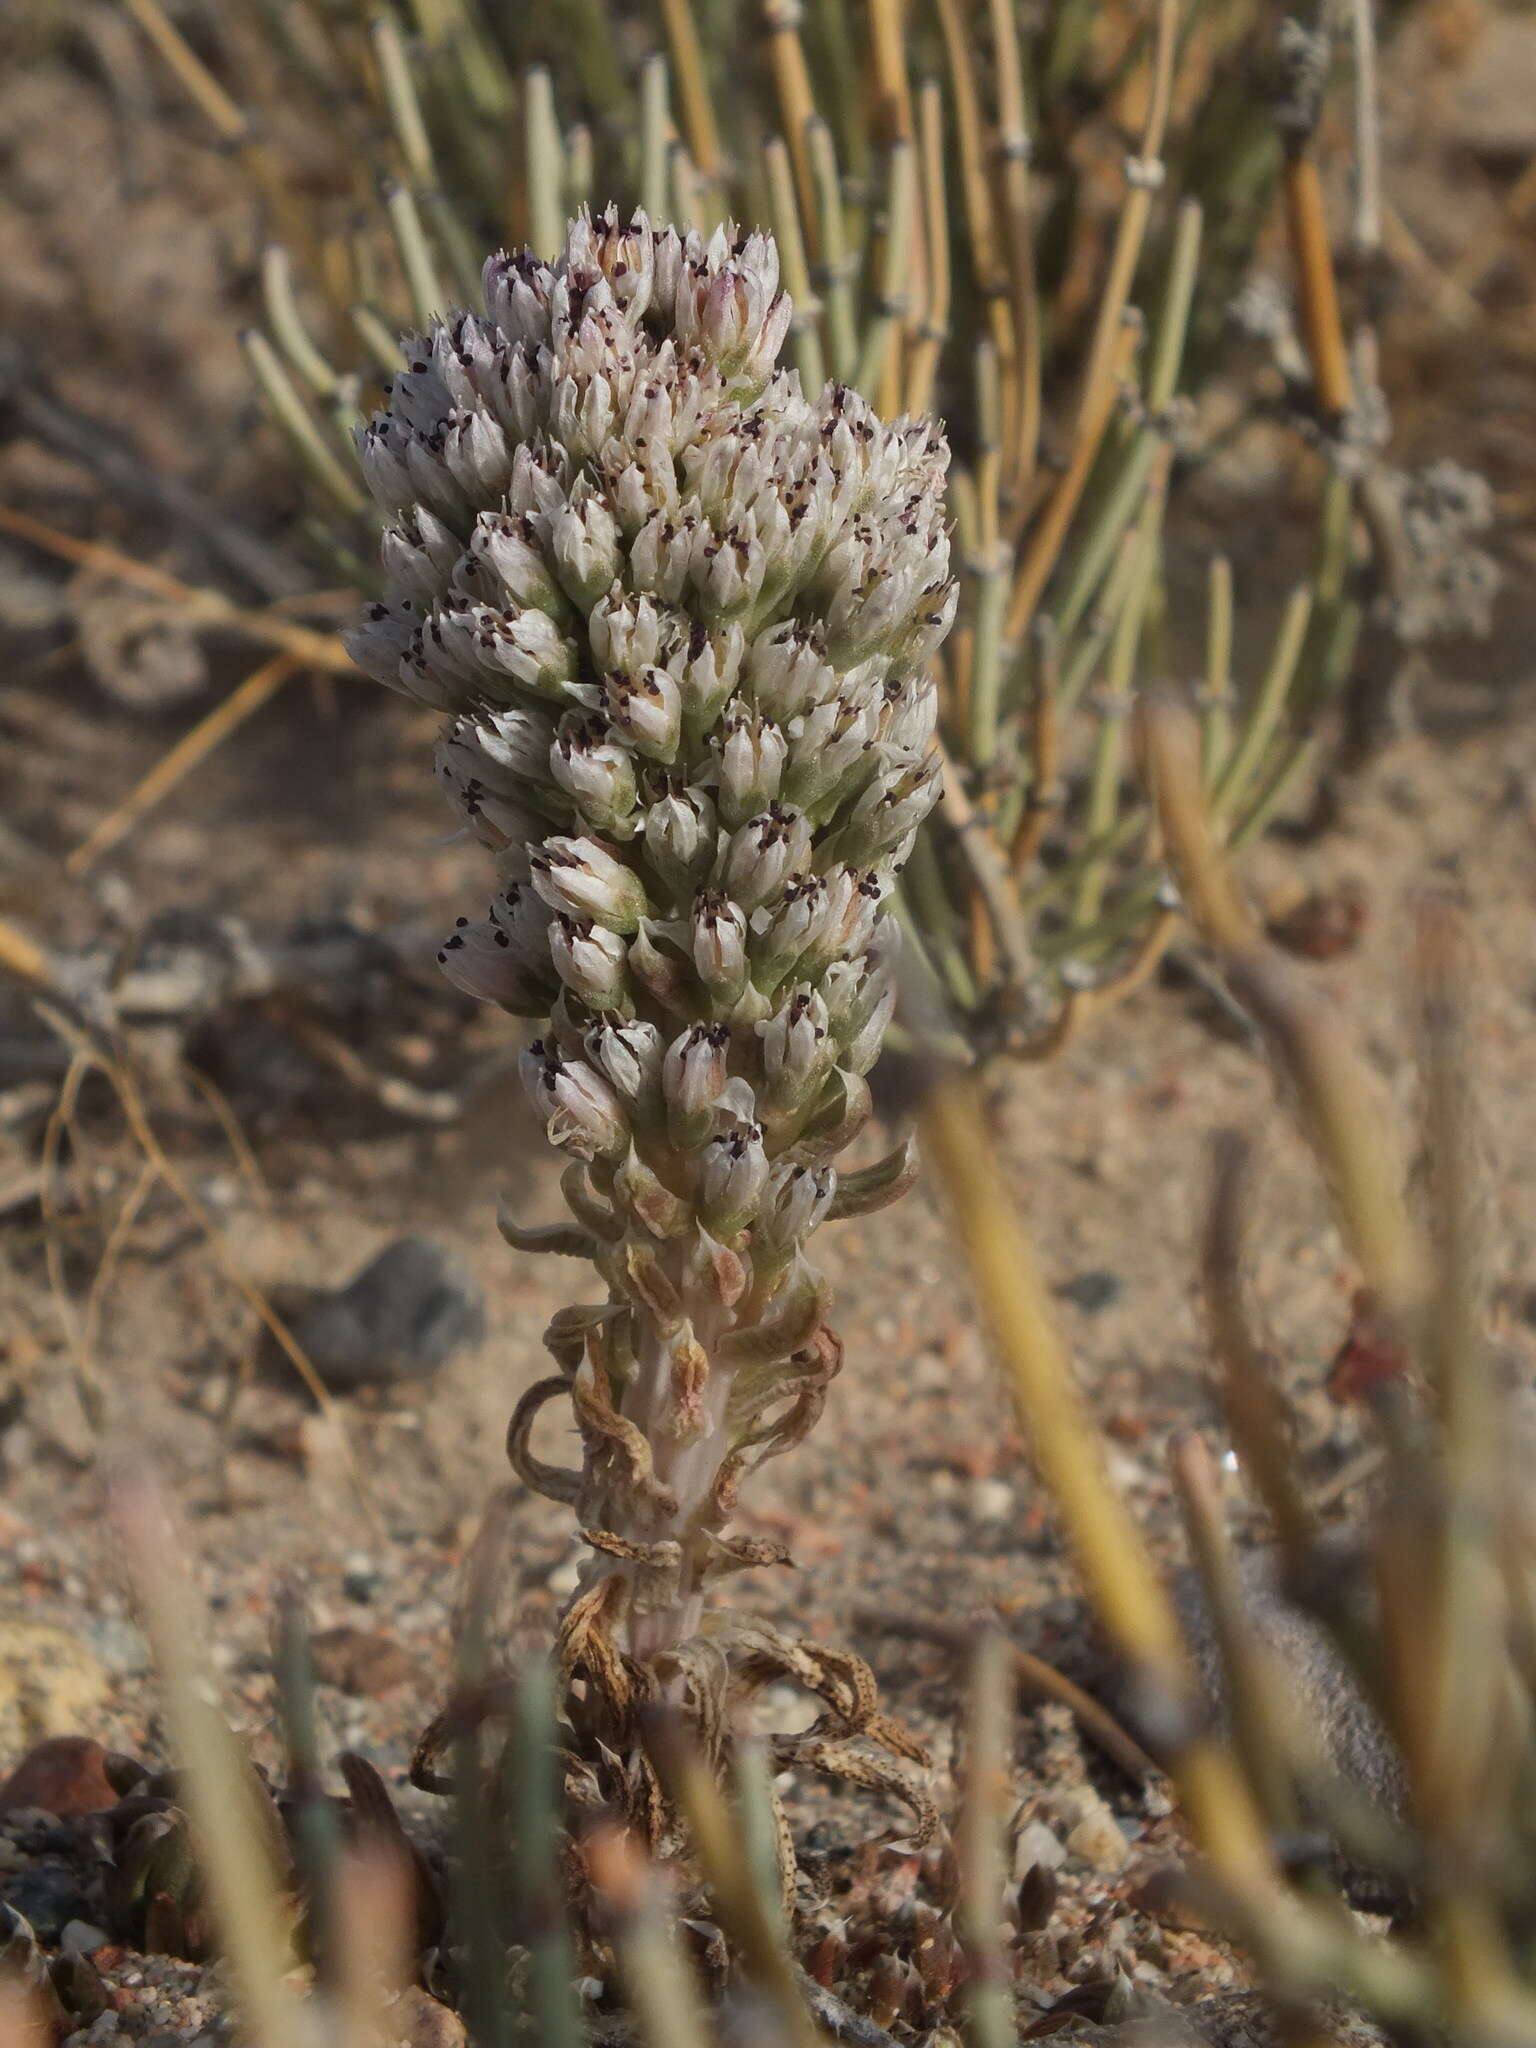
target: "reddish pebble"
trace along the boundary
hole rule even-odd
[[[32,1749],[0,1787],[0,1812],[21,1809],[38,1809],[60,1816],[93,1813],[114,1807],[119,1800],[105,1773],[106,1751],[98,1741],[81,1736],[57,1736],[46,1739]]]

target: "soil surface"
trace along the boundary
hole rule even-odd
[[[322,1748],[358,1750],[398,1787],[417,1734],[445,1696],[462,1562],[491,1500],[510,1490],[497,1632],[505,1658],[545,1646],[579,1559],[566,1512],[511,1485],[501,1443],[514,1400],[546,1368],[540,1335],[578,1269],[509,1252],[494,1223],[498,1196],[530,1222],[557,1217],[557,1172],[516,1083],[517,1026],[462,1005],[433,975],[435,934],[488,887],[479,851],[452,840],[429,770],[432,721],[358,681],[292,682],[84,874],[65,871],[67,854],[257,656],[236,635],[204,639],[186,692],[173,696],[179,653],[150,653],[142,691],[105,686],[101,618],[113,588],[0,533],[0,632],[9,644],[0,713],[0,917],[78,978],[104,953],[144,957],[174,912],[193,956],[284,947],[326,925],[342,953],[309,955],[309,984],[127,1027],[146,1123],[136,1134],[69,1024],[0,979],[0,1780],[40,1736],[72,1732],[157,1763],[167,1754],[155,1685],[103,1504],[110,1471],[152,1465],[174,1505],[204,1640],[233,1724],[275,1763],[271,1628],[283,1592],[297,1586],[322,1649]],[[1536,863],[1536,700],[1530,689],[1529,413],[1496,439],[1489,395],[1529,368],[1531,251],[1516,238],[1471,293],[1490,321],[1476,338],[1401,309],[1405,453],[1482,461],[1501,494],[1506,585],[1492,642],[1443,659],[1410,729],[1364,774],[1326,837],[1273,837],[1250,856],[1245,877],[1266,917],[1306,941],[1321,912],[1358,902],[1341,954],[1308,966],[1365,1047],[1381,1115],[1412,1153],[1411,906],[1430,887],[1465,903],[1480,959],[1474,1042],[1490,1169],[1488,1260],[1497,1338],[1519,1380],[1536,1388],[1536,1049],[1530,879]],[[1169,1568],[1180,1561],[1168,1442],[1192,1426],[1217,1432],[1195,1272],[1214,1135],[1236,1126],[1256,1145],[1252,1292],[1295,1404],[1308,1472],[1343,1514],[1366,1474],[1363,1433],[1323,1388],[1356,1288],[1316,1172],[1257,1048],[1196,978],[1170,971],[1046,1067],[998,1072],[990,1084],[995,1131],[1119,1482]],[[1018,1643],[1091,1679],[1098,1663],[1048,1503],[1032,1472],[930,1186],[818,1240],[848,1358],[816,1433],[749,1487],[740,1526],[787,1542],[797,1568],[742,1575],[726,1596],[800,1633],[856,1647],[877,1670],[887,1708],[931,1742],[947,1807],[961,1660],[888,1625],[999,1614]],[[232,328],[250,309],[251,216],[233,171],[178,117],[125,126],[87,52],[0,85],[0,263],[9,301],[0,323],[48,371],[59,397],[130,434],[141,452],[281,549],[289,506],[279,452],[254,425]],[[1141,1887],[1178,1849],[1165,1798],[1085,1751],[1058,1708],[1024,1714],[1017,1758],[1021,1866],[1059,1864],[1059,1898],[1028,1975],[1040,2007],[1106,1972],[1188,2004],[1243,1982],[1211,1937],[1147,1908]],[[260,1320],[267,1303],[294,1322],[407,1234],[448,1253],[469,1340],[405,1377],[316,1402]],[[1534,94],[1500,96],[1473,39],[1444,89],[1434,137],[1391,132],[1403,233],[1440,277],[1468,225],[1500,232]],[[210,584],[222,570],[186,526],[131,510],[33,432],[0,439],[0,501]],[[122,2032],[177,2041],[213,2026],[214,1990],[188,1965],[109,1950],[101,1965]],[[0,1818],[0,1874],[87,1868],[91,1824]],[[900,1829],[897,1813],[792,1787],[796,1824],[844,1843]],[[1243,505],[1216,482],[1184,514],[1194,551]],[[1429,26],[1394,56],[1405,85],[1446,65]],[[86,1877],[68,1918],[91,1930],[102,1900]],[[1505,60],[1536,74],[1528,32]],[[558,1462],[561,1430],[546,1420],[538,1448]]]

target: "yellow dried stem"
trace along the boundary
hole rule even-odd
[[[768,32],[769,55],[781,117],[782,138],[787,147],[793,171],[795,191],[807,248],[813,261],[820,255],[815,187],[807,147],[807,126],[817,115],[809,71],[799,33],[800,0],[765,0],[764,17]]]
[[[125,0],[125,4],[186,92],[225,142],[240,143],[248,136],[248,121],[243,111],[221,87],[156,0]]]
[[[689,0],[661,0],[661,8],[689,153],[698,176],[715,186],[722,173],[722,157],[703,53]]]
[[[995,218],[979,95],[971,49],[970,32],[961,0],[937,0],[955,109],[956,140],[968,244],[977,290],[984,303],[1005,392],[1017,391],[1017,345],[1005,274],[998,255],[1000,238]]]
[[[1041,416],[1041,321],[1029,187],[1030,142],[1015,8],[1006,0],[988,0],[998,109],[997,155],[1004,214],[1013,326],[1018,352],[1017,371],[1009,397],[1011,429],[1007,437],[1006,474],[1011,495],[1017,502],[1034,474],[1038,457]]]
[[[1168,1715],[1171,1766],[1205,1853],[1228,1892],[1251,1906],[1280,1896],[1262,1826],[1225,1745],[1201,1729],[1187,1654],[1175,1617],[1134,1521],[1107,1476],[1101,1447],[1056,1331],[1030,1243],[1017,1217],[973,1082],[947,1073],[935,1081],[923,1114],[924,1145],[944,1187],[956,1237],[970,1268],[1019,1417],[1060,1514],[1099,1617],[1153,1710]]]
[[[795,195],[791,159],[783,139],[775,136],[764,146],[764,163],[774,230],[780,253],[782,279],[795,308],[790,327],[790,343],[806,393],[819,392],[826,378],[819,328],[821,303],[813,291]]]
[[[913,133],[910,84],[907,71],[903,0],[869,0],[868,14],[877,126],[888,141],[912,141]]]
[[[1080,418],[1070,458],[1032,530],[1015,578],[1004,631],[1008,640],[1017,640],[1032,620],[1083,493],[1137,347],[1140,327],[1122,320],[1118,333],[1118,350],[1094,400],[1093,410]]]
[[[934,382],[940,356],[949,334],[952,256],[949,243],[944,166],[945,145],[941,91],[936,80],[925,80],[918,93],[919,160],[925,240],[928,254],[926,302],[917,336],[910,353],[905,408],[911,415],[929,410],[933,402]]]
[[[1336,1017],[1274,950],[1266,946],[1219,853],[1201,793],[1197,728],[1188,713],[1169,701],[1146,701],[1140,706],[1143,749],[1156,808],[1190,911],[1220,953],[1237,992],[1269,1031],[1297,1091],[1308,1131],[1328,1171],[1344,1231],[1385,1314],[1407,1328],[1422,1291],[1423,1259],[1405,1204],[1401,1177],[1388,1156],[1372,1104],[1370,1084]]]
[[[1348,351],[1342,326],[1320,176],[1311,154],[1293,154],[1287,158],[1282,178],[1288,232],[1297,273],[1302,326],[1319,414],[1326,420],[1338,419],[1350,409],[1352,398]]]
[[[84,874],[106,852],[119,843],[140,820],[303,667],[292,653],[278,652],[256,669],[188,733],[170,748],[125,798],[100,818],[86,838],[67,855],[63,871],[74,879]]]
[[[337,636],[319,634],[271,612],[246,609],[213,590],[190,586],[163,571],[125,555],[103,543],[78,540],[14,508],[0,505],[0,532],[8,532],[55,555],[159,595],[175,605],[186,624],[220,624],[282,648],[305,664],[327,672],[356,676],[357,670]]]

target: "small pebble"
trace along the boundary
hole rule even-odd
[[[1093,1269],[1075,1275],[1060,1286],[1058,1293],[1088,1316],[1097,1315],[1115,1303],[1123,1293],[1123,1283],[1117,1274],[1106,1269]]]
[[[976,1481],[970,1495],[970,1509],[972,1520],[978,1523],[991,1524],[1006,1522],[1013,1514],[1015,1509],[1015,1496],[1013,1487],[998,1478],[987,1478]]]
[[[59,1946],[66,1954],[90,1955],[105,1946],[109,1938],[105,1930],[87,1921],[72,1918],[63,1928],[59,1938]]]
[[[1066,1861],[1066,1850],[1054,1831],[1042,1820],[1034,1820],[1021,1829],[1014,1843],[1013,1874],[1016,1881],[1023,1879],[1032,1867],[1039,1866],[1052,1871],[1058,1870]]]
[[[338,1389],[427,1378],[462,1350],[480,1342],[484,1332],[484,1295],[477,1281],[450,1252],[429,1237],[409,1235],[387,1244],[345,1287],[314,1304],[297,1319],[294,1335],[327,1384]]]

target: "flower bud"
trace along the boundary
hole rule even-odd
[[[591,224],[593,257],[611,287],[616,303],[632,326],[638,322],[650,303],[655,279],[655,237],[645,211],[637,209],[623,227],[619,223],[616,209],[610,208],[606,215]]]
[[[585,1044],[589,1056],[626,1104],[632,1107],[640,1121],[649,1121],[661,1106],[661,1078],[664,1047],[661,1034],[653,1024],[639,1019],[624,1021],[605,1018],[588,1028]]]
[[[715,1120],[716,1106],[727,1080],[726,1049],[730,1040],[728,1026],[694,1024],[674,1041],[663,1058],[662,1089],[667,1108],[669,1133],[679,1145],[698,1144],[711,1133]]]
[[[583,1061],[566,1061],[555,1047],[539,1039],[521,1056],[520,1069],[526,1092],[544,1121],[550,1141],[584,1159],[614,1158],[629,1147],[629,1128],[620,1101],[604,1077]]]
[[[717,891],[707,890],[695,897],[692,926],[692,952],[695,968],[703,985],[719,1006],[729,1006],[740,996],[747,978],[746,919],[741,907]]]
[[[840,680],[816,638],[795,620],[779,623],[754,641],[746,666],[746,686],[761,714],[783,725],[837,695]]]
[[[868,1072],[878,1058],[896,1006],[897,992],[893,982],[889,982],[880,989],[874,1002],[867,1007],[856,1028],[844,1042],[840,1064],[860,1077]]]
[[[701,523],[695,530],[690,580],[709,619],[723,619],[747,609],[762,590],[769,558],[750,513],[720,535]]]
[[[630,577],[634,589],[676,603],[687,588],[698,521],[690,516],[679,517],[659,510],[648,519],[635,538],[630,551]]]
[[[627,596],[617,584],[594,605],[587,622],[595,662],[604,672],[634,675],[657,660],[661,643],[661,614],[649,596]]]
[[[668,763],[676,754],[681,731],[681,701],[678,686],[666,670],[651,665],[634,678],[618,675],[609,677],[606,688],[608,713],[614,724],[633,748],[648,758]]]
[[[720,747],[719,804],[722,821],[733,830],[759,812],[778,794],[788,748],[781,728],[744,709],[729,720]]]
[[[402,690],[401,663],[418,636],[421,621],[409,599],[394,608],[378,602],[367,607],[359,624],[342,635],[348,655],[371,678],[396,690]]]
[[[566,695],[562,686],[577,675],[577,652],[547,612],[529,609],[515,615],[488,615],[476,633],[476,650],[485,667],[508,676],[541,695],[560,701]]]
[[[734,1236],[752,1221],[769,1177],[770,1169],[760,1126],[752,1124],[712,1139],[706,1148],[701,1181],[701,1207],[706,1227],[723,1240]]]
[[[872,937],[885,891],[880,874],[873,870],[861,872],[844,865],[831,869],[826,876],[827,902],[825,917],[799,960],[801,975],[819,975],[832,960],[843,954],[861,955]]]
[[[695,621],[686,645],[668,659],[667,667],[678,680],[683,706],[684,718],[690,733],[701,734],[714,724],[735,685],[746,641],[739,623],[731,622],[710,631],[702,620]]]
[[[567,504],[554,515],[549,524],[550,547],[557,576],[566,592],[585,611],[595,604],[620,575],[622,566],[617,523],[606,501],[594,493],[579,505]]]
[[[768,1018],[755,1027],[762,1049],[765,1096],[770,1107],[780,1110],[802,1107],[810,1101],[832,1062],[835,1047],[831,1038],[826,1004],[816,990],[802,985]]]
[[[537,343],[548,339],[549,311],[555,281],[553,271],[526,249],[514,255],[502,250],[488,259],[484,267],[483,282],[488,314],[497,327],[513,342]]]
[[[398,523],[385,529],[380,544],[382,566],[391,589],[416,599],[419,606],[430,604],[446,586],[463,553],[462,544],[452,531],[424,507],[415,507],[404,514]]]
[[[561,981],[593,1011],[620,1010],[628,1006],[627,947],[621,935],[589,922],[557,914],[550,931],[550,954]]]
[[[715,806],[708,792],[696,786],[680,789],[670,787],[647,808],[643,830],[646,863],[668,894],[677,902],[688,900],[709,873],[715,859],[716,835]]]
[[[485,713],[473,719],[460,722],[453,735],[478,749],[490,767],[481,774],[506,789],[523,783],[535,792],[549,789],[552,781],[550,755],[556,728],[546,712],[514,707]]]
[[[836,1188],[836,1173],[829,1167],[809,1167],[782,1160],[773,1165],[753,1229],[753,1249],[785,1254],[805,1239],[825,1214]]]
[[[754,934],[752,949],[752,978],[760,989],[771,992],[784,980],[811,946],[822,944],[834,916],[841,916],[841,908],[831,902],[827,881],[818,875],[801,875],[790,879],[762,930]]]
[[[929,757],[899,759],[889,762],[862,793],[844,823],[826,842],[824,854],[866,864],[879,861],[899,846],[922,823],[939,794],[940,780],[937,759]]]
[[[551,909],[579,919],[588,919],[612,931],[632,935],[647,909],[645,890],[637,875],[591,838],[553,837],[529,857],[534,888]]]
[[[898,753],[923,757],[928,753],[937,722],[937,694],[924,679],[886,683],[879,732],[879,739]]]
[[[557,985],[552,969],[544,918],[536,905],[518,885],[513,885],[480,922],[460,918],[437,954],[438,963],[454,985],[477,1000],[493,1002],[519,1017],[544,1015]]]
[[[454,410],[448,415],[443,428],[442,462],[470,504],[501,496],[511,477],[512,453],[500,424],[486,408],[478,406],[471,410]]]
[[[557,585],[544,552],[538,544],[531,520],[498,513],[481,513],[471,538],[465,561],[482,564],[485,577],[493,579],[503,605],[516,610],[535,609],[565,616],[569,608],[564,594]],[[475,587],[472,594],[485,601],[488,589]]]
[[[763,812],[738,828],[728,844],[721,870],[721,886],[749,913],[775,900],[792,875],[806,869],[812,847],[810,826],[801,813],[773,803]]]
[[[820,705],[796,724],[784,780],[784,795],[814,814],[824,810],[873,743],[879,726],[880,703],[873,696],[854,701],[844,695]]]
[[[554,781],[573,800],[583,823],[599,831],[614,831],[625,825],[635,811],[637,788],[633,757],[623,746],[610,739],[601,723],[570,718],[563,721],[549,754],[548,766]]]
[[[476,729],[463,722],[440,739],[434,760],[439,783],[453,804],[460,810],[481,842],[499,853],[511,848],[516,860],[525,861],[529,841],[536,841],[547,827],[526,802],[531,791],[525,781],[492,758],[480,743]]]

